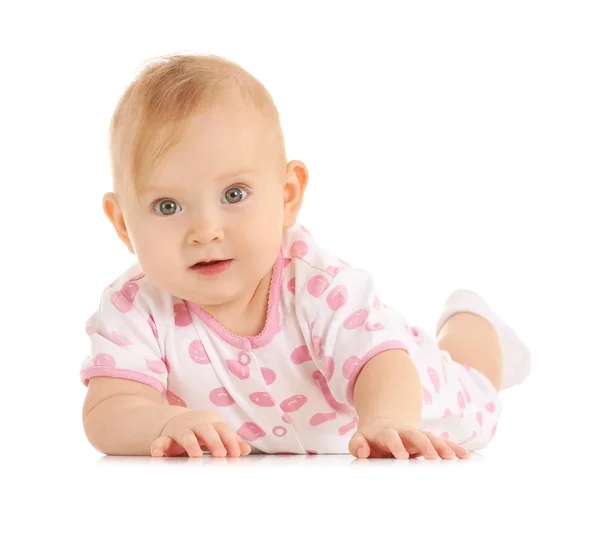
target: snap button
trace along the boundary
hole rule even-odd
[[[238,356],[238,360],[241,365],[247,366],[250,364],[251,360],[250,354],[244,351],[241,351]]]

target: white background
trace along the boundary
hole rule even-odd
[[[36,2],[2,7],[1,32],[2,230],[2,480],[5,508],[0,517],[14,532],[43,527],[97,531],[253,530],[347,531],[403,530],[518,531],[551,525],[597,532],[598,412],[600,262],[598,256],[600,152],[600,10],[597,2],[486,2],[301,2]],[[311,176],[300,218],[317,239],[351,264],[372,270],[388,304],[398,307],[410,323],[433,329],[446,295],[462,286],[479,292],[527,343],[533,355],[533,371],[526,383],[503,392],[504,410],[494,441],[469,462],[356,461],[351,457],[256,457],[235,461],[103,457],[89,445],[83,432],[80,413],[85,391],[77,372],[89,346],[83,325],[96,306],[102,288],[133,261],[102,212],[101,195],[111,187],[107,142],[108,123],[118,99],[144,60],[177,52],[217,53],[240,63],[267,86],[279,107],[290,159],[302,159]]]

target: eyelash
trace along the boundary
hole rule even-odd
[[[240,184],[234,184],[228,187],[225,191],[226,192],[230,190],[230,189],[237,188],[244,190],[247,194],[248,195],[250,195],[250,189],[247,185],[239,183]],[[155,212],[154,211],[157,205],[159,205],[162,201],[167,200],[171,200],[175,201],[171,198],[164,197],[156,200],[151,204],[150,209],[151,212]]]

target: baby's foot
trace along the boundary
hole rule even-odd
[[[471,312],[487,320],[492,324],[499,336],[504,356],[504,374],[501,389],[505,389],[521,383],[530,374],[531,362],[531,356],[528,349],[512,329],[502,320],[498,316],[482,298],[471,290],[459,289],[450,294],[445,303],[444,308],[436,326],[436,336],[449,317],[458,312]]]

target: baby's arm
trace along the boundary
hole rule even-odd
[[[94,377],[89,380],[88,392],[83,407],[83,421],[85,434],[94,448],[107,455],[150,455],[152,442],[158,438],[168,421],[180,413],[190,411],[187,408],[163,404],[163,395],[150,386],[131,380],[106,377]]]
[[[426,431],[418,430],[423,406],[423,391],[418,371],[406,350],[388,350],[379,354],[366,363],[357,378],[354,391],[354,399],[359,419],[358,428],[349,445],[350,452],[358,457],[383,456],[390,454],[397,458],[415,457],[422,454],[425,459],[434,459],[438,457],[449,459],[454,457],[465,458],[469,457],[469,452],[461,446]]]
[[[354,399],[360,423],[366,423],[379,418],[393,420],[403,425],[416,428],[419,424],[423,406],[422,389],[419,374],[408,353],[403,350],[389,350],[379,354],[366,363],[357,378],[354,390]]]
[[[83,413],[84,431],[90,443],[99,451],[108,455],[145,455],[162,456],[187,455],[191,457],[203,456],[203,448],[214,456],[223,457],[227,455],[236,457],[248,455],[251,451],[250,445],[242,440],[222,419],[217,413],[164,404],[162,394],[150,386],[131,380],[108,377],[95,377],[89,379],[88,394],[84,402]]]

